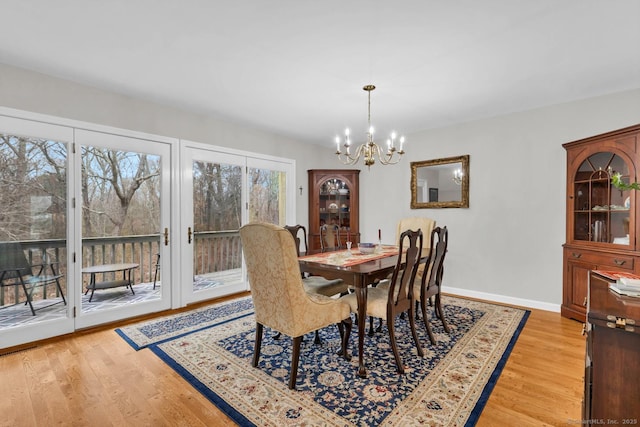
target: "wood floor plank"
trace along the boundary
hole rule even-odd
[[[0,357],[0,397],[0,426],[48,426],[52,425],[91,426],[231,426],[236,425],[202,395],[148,349],[134,351],[113,329],[128,322],[104,327],[38,343],[36,347]],[[563,318],[557,313],[531,309],[531,314],[479,419],[477,426],[565,426],[580,420],[583,388],[585,341],[581,333],[582,324]]]

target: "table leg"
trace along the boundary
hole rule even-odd
[[[135,295],[135,293],[133,289],[131,277],[132,272],[132,268],[128,270],[123,272],[123,279],[124,279],[129,283],[128,286],[132,292],[133,295]],[[127,274],[128,272],[128,276],[127,278]]]
[[[364,350],[364,340],[366,325],[366,315],[367,293],[367,285],[364,279],[360,275],[355,284],[358,309],[358,350],[359,366],[358,375],[362,378],[366,378],[367,376],[366,368],[364,362],[364,358],[363,354]]]

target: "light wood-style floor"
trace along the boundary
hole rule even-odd
[[[135,351],[112,330],[125,322],[38,343],[34,348],[24,348],[0,357],[0,426],[229,426],[236,425],[148,349]],[[551,312],[533,310],[478,422],[477,426],[559,426],[580,424],[584,369],[585,339],[581,334],[582,324]]]

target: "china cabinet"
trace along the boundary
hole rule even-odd
[[[359,176],[360,170],[343,170],[316,169],[308,171],[309,205],[309,250],[320,250],[320,226],[338,224],[340,241],[342,245],[349,239],[355,244],[359,242]]]
[[[566,241],[563,247],[563,299],[561,310],[563,316],[585,322],[587,290],[589,271],[597,269],[627,271],[640,273],[640,249],[636,240],[638,212],[636,190],[621,191],[612,185],[611,179],[614,174],[621,174],[622,181],[627,183],[637,181],[637,168],[640,163],[640,124],[604,134],[564,144],[567,155]]]

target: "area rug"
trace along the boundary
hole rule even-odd
[[[443,297],[444,311],[452,331],[447,334],[438,320],[431,321],[438,344],[430,344],[421,318],[417,323],[420,340],[425,351],[424,359],[417,355],[407,322],[397,322],[397,340],[405,368],[405,375],[397,374],[386,328],[365,340],[365,359],[368,371],[366,380],[357,376],[357,354],[348,362],[336,355],[340,345],[337,327],[324,328],[320,333],[322,345],[314,345],[312,333],[303,342],[295,392],[287,388],[291,351],[291,340],[285,337],[275,341],[273,332],[266,329],[258,369],[251,366],[255,333],[255,321],[252,314],[236,316],[223,316],[226,320],[150,344],[149,348],[238,424],[242,426],[379,426],[406,426],[415,425],[460,426],[475,424],[528,317],[529,311],[452,297]],[[356,353],[357,332],[354,327],[350,345],[351,351]]]
[[[250,296],[208,306],[186,312],[138,323],[114,330],[136,350],[144,348],[152,344],[158,343],[168,339],[173,339],[177,337],[233,319],[248,315],[253,313],[253,304]]]

